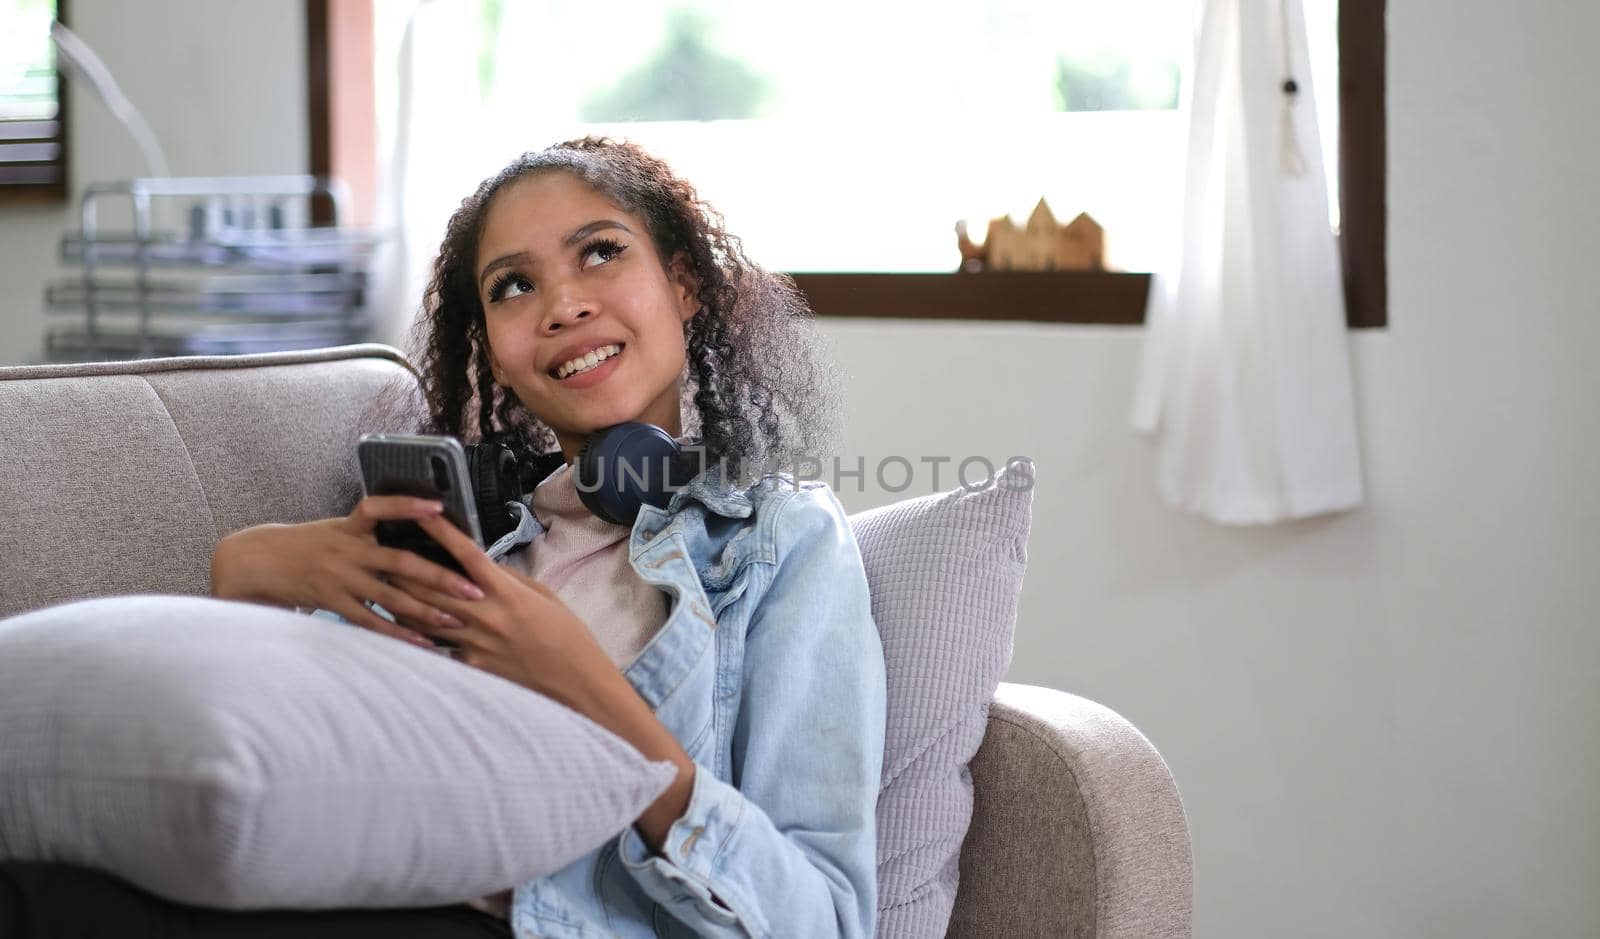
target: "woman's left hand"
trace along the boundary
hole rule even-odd
[[[419,582],[396,576],[392,584],[421,601],[453,615],[459,625],[404,624],[430,635],[455,642],[461,649],[453,654],[456,660],[500,676],[558,700],[566,700],[571,690],[562,686],[599,661],[610,662],[585,624],[548,586],[493,561],[473,540],[440,515],[417,519],[418,524],[462,565],[466,577],[485,593],[482,599],[470,600],[438,592]]]

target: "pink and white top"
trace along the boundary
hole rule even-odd
[[[538,484],[531,499],[532,514],[544,529],[525,550],[512,554],[500,561],[552,588],[589,628],[599,644],[620,670],[626,668],[663,625],[669,612],[670,598],[666,592],[638,577],[627,555],[630,527],[609,523],[593,515],[582,503],[570,462]],[[467,902],[471,907],[507,920],[513,891],[508,890]]]

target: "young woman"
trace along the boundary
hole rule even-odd
[[[885,674],[860,555],[838,500],[826,486],[774,472],[802,455],[822,455],[834,415],[804,302],[788,281],[753,264],[713,210],[664,164],[631,144],[589,137],[523,156],[482,184],[450,219],[417,327],[429,431],[474,439],[509,430],[528,454],[560,450],[568,464],[537,485],[523,527],[486,553],[438,516],[436,507],[402,497],[366,497],[347,518],[245,529],[222,540],[214,559],[214,593],[220,597],[326,610],[366,628],[432,648],[431,636],[458,644],[457,660],[524,685],[579,711],[679,771],[674,782],[629,828],[555,874],[461,906],[424,910],[256,913],[201,911],[139,896],[205,935],[301,935],[322,916],[320,935],[404,935],[856,937],[872,936],[875,919],[875,811],[885,728]],[[661,510],[646,504],[631,527],[604,522],[582,508],[570,464],[590,434],[626,421],[646,421],[710,454],[711,464]],[[378,520],[414,519],[462,562],[466,576],[374,542]],[[84,871],[34,869],[13,880],[14,909],[56,874],[87,879]],[[393,622],[366,607],[369,600],[393,614]]]

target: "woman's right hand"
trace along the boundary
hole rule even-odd
[[[384,575],[398,575],[465,599],[482,599],[482,591],[464,577],[413,552],[379,545],[374,531],[378,521],[413,520],[442,511],[439,502],[405,496],[365,496],[348,516],[295,524],[265,524],[243,529],[224,537],[215,548],[212,565],[212,595],[222,598],[329,610],[362,627],[434,650],[435,645],[418,631],[460,626],[451,615],[422,602],[384,580]],[[384,619],[364,604],[372,600],[396,617],[397,624]]]

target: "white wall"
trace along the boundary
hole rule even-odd
[[[1390,329],[1353,338],[1371,503],[1357,514],[1266,530],[1227,530],[1193,520],[1157,504],[1150,447],[1126,429],[1139,336],[1133,330],[875,322],[828,324],[852,378],[851,454],[1033,456],[1039,468],[1035,526],[1011,679],[1066,688],[1117,708],[1158,744],[1175,772],[1189,812],[1196,857],[1197,937],[1575,936],[1600,934],[1600,615],[1600,446],[1594,429],[1600,382],[1589,360],[1600,347],[1600,265],[1594,264],[1600,185],[1590,167],[1600,154],[1588,44],[1600,31],[1600,6],[1419,0],[1390,4]],[[76,0],[74,13],[162,133],[177,172],[288,172],[305,166],[300,2],[142,4],[136,16],[110,0]],[[59,232],[52,213],[0,211],[0,361],[19,361],[37,345],[37,301]],[[88,102],[78,105],[80,179],[136,171],[134,151]],[[844,490],[851,509],[891,497]]]
[[[1267,530],[1229,530],[1189,519],[1157,505],[1151,447],[1126,429],[1139,341],[1136,332],[998,325],[835,323],[829,329],[852,372],[850,450],[869,454],[1031,454],[1039,467],[1035,522],[1011,679],[1066,688],[1110,705],[1135,722],[1165,754],[1184,796],[1194,840],[1197,938],[1600,936],[1600,418],[1600,263],[1599,109],[1593,104],[1592,40],[1600,34],[1600,6],[1586,3],[1504,4],[1493,0],[1415,0],[1390,4],[1390,329],[1353,337],[1370,505],[1351,515]],[[880,502],[880,494],[842,493],[851,509]]]
[[[74,0],[69,9],[69,25],[104,59],[127,95],[151,124],[164,149],[172,173],[182,175],[306,173],[309,149],[306,110],[304,0],[253,0],[249,2],[206,2],[202,0]],[[73,207],[0,207],[0,364],[28,363],[42,357],[45,327],[42,298],[47,281],[66,270],[57,264],[59,238],[76,225]],[[74,194],[87,182],[147,175],[148,171],[132,139],[78,81],[70,97],[71,177]]]

